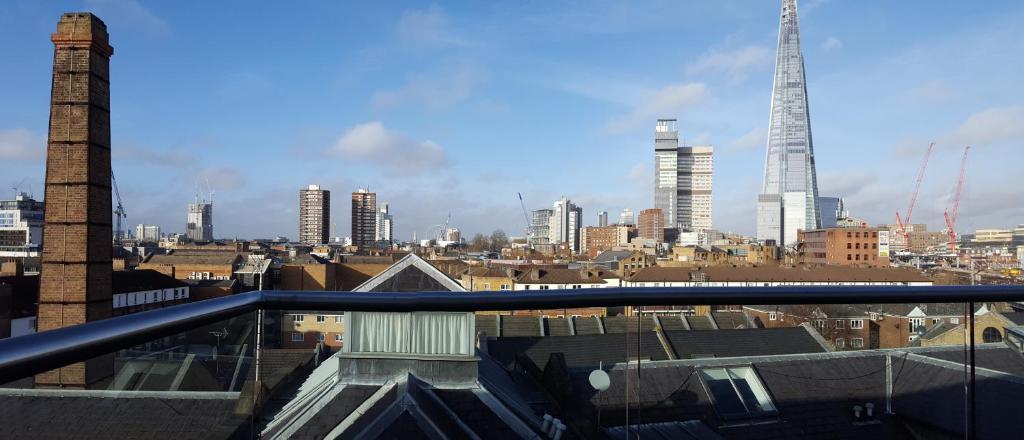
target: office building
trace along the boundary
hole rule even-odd
[[[664,231],[665,233],[665,219],[664,212],[658,208],[642,210],[638,217],[637,227],[638,233],[638,238],[643,239],[652,240],[656,243],[663,243],[665,240]]]
[[[330,191],[322,189],[319,185],[310,185],[306,188],[300,190],[299,199],[299,240],[301,244],[312,245],[328,243],[330,234]]]
[[[663,211],[665,218],[665,227],[678,229],[680,231],[703,231],[712,227],[713,150],[711,146],[679,147],[676,119],[658,119],[655,131],[655,207]]]
[[[351,216],[352,240],[353,244],[361,249],[373,247],[376,241],[377,230],[376,221],[377,212],[376,203],[376,193],[371,192],[366,188],[361,188],[352,193]]]
[[[40,256],[40,248],[42,244],[44,221],[44,203],[35,200],[23,192],[13,200],[6,200],[0,201],[0,257],[25,258],[31,257],[35,258]]]
[[[797,9],[795,0],[784,0],[780,21],[777,58],[772,98],[763,187],[757,201],[757,239],[762,240],[774,240],[778,245],[789,246],[797,242],[797,231],[821,228],[821,216],[818,207],[818,192],[803,59],[800,47]]]
[[[629,208],[624,208],[620,214],[618,224],[621,225],[635,225],[634,212]]]
[[[803,263],[808,264],[854,266],[875,267],[890,267],[890,230],[883,228],[829,228],[798,232],[799,242],[799,255]]]
[[[135,232],[135,239],[140,242],[155,243],[159,243],[161,236],[160,227],[155,225],[137,224]]]
[[[112,221],[109,59],[112,53],[105,24],[91,13],[67,13],[62,16],[51,39],[55,46],[47,155],[43,252],[41,268],[37,327],[40,332],[108,318],[112,315]],[[37,375],[34,380],[37,387],[87,388],[108,378],[113,374],[113,356],[102,356]]]
[[[200,201],[197,198],[195,202],[188,205],[188,214],[186,226],[186,235],[189,240],[196,242],[209,242],[213,241],[213,233],[212,212],[213,206],[212,202]]]
[[[598,214],[598,226],[601,227],[608,226],[608,212],[606,211],[600,211]]]
[[[553,209],[541,209],[532,211],[530,228],[528,240],[530,245],[543,245],[550,244],[550,219],[553,214]]]
[[[580,252],[580,229],[582,225],[582,208],[578,207],[565,197],[553,203],[551,218],[549,218],[549,244],[565,244],[571,252],[576,253]]]
[[[849,217],[845,211],[843,198],[837,197],[818,197],[818,206],[821,214],[821,228],[830,228],[837,227],[840,220]]]
[[[617,247],[627,245],[629,242],[630,234],[632,227],[620,225],[608,225],[610,226],[587,227],[581,228],[581,248],[580,253],[586,255],[587,259],[592,259],[602,252],[611,250]]]
[[[376,228],[375,241],[385,247],[389,246],[393,241],[393,218],[390,213],[388,203],[382,203],[380,208],[377,212],[375,220],[376,224]]]

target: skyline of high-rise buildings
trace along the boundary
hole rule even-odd
[[[549,244],[560,244],[565,243],[572,252],[579,252],[580,248],[580,231],[583,215],[582,208],[576,205],[570,200],[563,196],[558,200],[553,203],[551,213],[549,220]]]
[[[379,244],[385,246],[390,246],[394,239],[393,232],[393,218],[390,213],[389,204],[385,202],[381,204],[380,208],[377,211],[375,218],[375,241]]]
[[[369,248],[375,246],[377,233],[376,222],[377,211],[376,202],[376,193],[370,192],[368,188],[361,188],[351,194],[351,218],[352,244],[360,248]]]
[[[763,185],[762,190],[757,199],[757,222],[756,239],[761,240],[774,240],[779,246],[789,246],[796,242],[798,230],[818,229],[821,225],[821,216],[818,205],[818,194],[803,55],[800,47],[799,24],[796,0],[784,0],[780,17],[777,54],[772,96]]]
[[[185,231],[187,239],[197,242],[209,242],[214,240],[212,215],[213,205],[212,201],[199,201],[198,198],[192,203],[188,204],[188,211]]]
[[[330,191],[323,189],[318,185],[312,184],[299,191],[299,242],[308,245],[323,244],[329,242],[330,228]]]

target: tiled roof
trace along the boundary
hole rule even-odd
[[[707,282],[926,282],[931,281],[918,271],[912,269],[896,268],[868,268],[841,266],[826,266],[790,268],[775,266],[714,266],[704,267],[696,270],[683,267],[661,267],[655,266],[642,269],[632,276],[628,281],[639,282],[687,282],[692,280],[691,273],[702,274]]]
[[[232,265],[242,258],[240,254],[233,252],[201,252],[189,253],[177,251],[170,254],[154,254],[147,259],[143,264],[162,265],[185,265],[190,264],[213,265]]]
[[[607,283],[598,276],[595,271],[589,271],[582,269],[535,269],[526,271],[516,278],[516,282],[522,284],[605,284]]]
[[[541,324],[540,317],[534,316],[516,316],[502,315],[500,318],[501,336],[541,336]]]
[[[302,425],[290,438],[295,439],[322,439],[357,408],[380,388],[379,386],[367,385],[345,385],[339,393],[312,418]]]
[[[735,312],[719,311],[715,311],[710,313],[719,329],[730,329],[749,328],[750,326],[744,313],[740,311]]]
[[[827,351],[805,327],[737,329],[697,331],[669,331],[664,333],[680,360],[694,357],[730,357],[808,353],[819,353]]]
[[[626,258],[630,257],[633,253],[633,251],[622,250],[620,251],[605,251],[599,254],[593,261],[597,263],[602,263],[619,261]]]
[[[488,341],[488,351],[490,355],[507,367],[513,365],[517,354],[522,353],[532,360],[537,366],[543,369],[551,355],[555,353],[562,353],[568,366],[573,367],[596,366],[601,362],[607,364],[624,361],[628,358],[635,359],[638,336],[642,345],[641,355],[646,359],[665,360],[669,358],[655,332],[643,332],[638,334],[612,334],[536,337],[503,337]]]
[[[1024,325],[1024,312],[1009,312],[1007,313],[1001,313],[1004,317],[1014,324],[1019,326]]]

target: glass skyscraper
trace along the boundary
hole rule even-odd
[[[778,245],[792,245],[797,241],[797,230],[817,229],[821,226],[820,212],[817,205],[817,187],[812,139],[807,98],[804,64],[799,42],[799,27],[796,0],[783,0],[775,75],[774,80],[765,166],[764,185],[757,203],[757,239],[762,240],[775,240]]]

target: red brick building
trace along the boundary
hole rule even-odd
[[[641,211],[638,217],[638,237],[642,239],[648,239],[653,240],[657,243],[664,243],[664,238],[665,221],[664,212],[659,208],[654,208]]]
[[[886,267],[890,266],[889,255],[889,230],[880,228],[829,228],[798,232],[799,248],[799,256],[804,264],[822,264],[848,266],[877,267]]]

